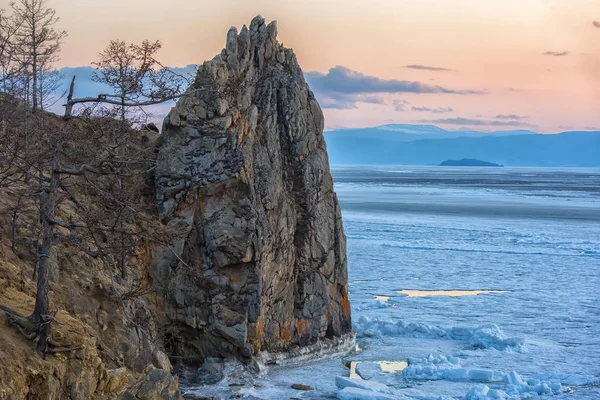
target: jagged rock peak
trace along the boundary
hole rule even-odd
[[[152,275],[155,285],[164,298],[167,317],[179,333],[173,337],[173,352],[182,355],[231,355],[248,360],[265,350],[271,352],[290,352],[305,346],[326,347],[350,335],[351,325],[348,295],[345,238],[338,201],[334,192],[323,134],[323,114],[304,77],[292,50],[284,48],[277,40],[277,25],[275,20],[267,25],[260,15],[238,32],[234,27],[228,31],[224,48],[218,56],[200,66],[194,83],[165,119],[162,140],[158,153],[155,178],[159,212],[164,223],[181,228],[184,236],[169,246],[155,248]]]

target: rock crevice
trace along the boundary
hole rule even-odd
[[[222,53],[199,67],[195,81],[164,121],[162,142],[158,150],[155,180],[159,213],[164,223],[181,229],[185,234],[169,246],[155,248],[151,274],[156,288],[165,299],[165,310],[173,331],[170,352],[187,356],[195,353],[199,359],[212,355],[250,359],[261,351],[284,352],[319,341],[343,336],[352,330],[348,295],[345,239],[339,206],[333,187],[323,135],[323,114],[304,78],[293,51],[277,42],[277,25],[275,21],[268,24],[258,15],[248,27],[230,29]]]

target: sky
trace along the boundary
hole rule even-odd
[[[224,47],[226,33],[231,25],[240,28],[258,14],[278,22],[279,40],[294,50],[307,79],[323,108],[327,129],[372,126],[393,123],[435,124],[446,129],[473,129],[484,130],[529,129],[546,133],[579,129],[600,129],[600,0],[304,0],[47,0],[61,18],[60,27],[69,31],[57,67],[89,66],[108,41],[117,38],[130,42],[160,39],[164,45],[159,57],[165,64],[181,67],[210,59]],[[8,0],[0,0],[0,7],[8,7]]]

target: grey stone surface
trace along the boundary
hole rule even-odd
[[[284,48],[277,40],[277,25],[275,21],[267,25],[262,17],[256,16],[248,27],[228,30],[225,47],[220,54],[200,67],[194,83],[165,119],[157,160],[155,179],[159,212],[164,223],[182,230],[185,236],[168,246],[155,248],[151,275],[159,294],[164,297],[166,313],[173,330],[171,354],[207,356],[233,356],[247,360],[261,351],[280,352],[315,343],[319,339],[339,337],[351,331],[351,321],[347,282],[346,243],[338,202],[334,192],[323,133],[324,119],[320,107],[305,81],[293,50]]]

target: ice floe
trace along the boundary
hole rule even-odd
[[[341,389],[349,387],[355,388],[389,394],[393,392],[387,385],[373,381],[360,379],[354,379],[347,377],[337,376],[335,379],[336,386]]]
[[[407,399],[409,398],[396,392],[391,388],[384,384],[373,381],[346,377],[337,376],[335,379],[336,386],[340,389],[337,393],[337,397],[341,400],[376,400]]]
[[[362,311],[372,309],[385,308],[390,307],[390,303],[387,302],[387,300],[380,299],[376,299],[359,305],[356,308],[357,311]]]
[[[399,397],[396,395],[391,395],[370,390],[363,389],[355,387],[347,387],[337,392],[338,399],[343,400],[394,400],[409,399],[405,396]]]

